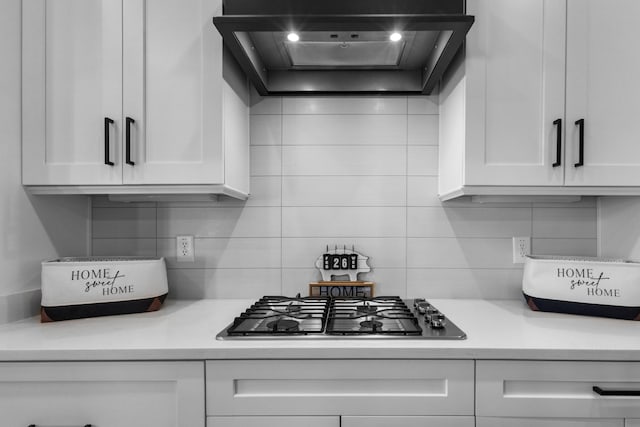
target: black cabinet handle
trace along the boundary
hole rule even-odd
[[[601,396],[640,396],[640,390],[617,390],[613,389],[607,390],[601,388],[597,386],[593,386],[593,391]]]
[[[37,427],[37,425],[35,424],[31,424],[27,427]],[[92,425],[91,424],[87,424],[82,427],[92,427]]]
[[[579,126],[579,158],[578,162],[574,164],[574,167],[577,167],[584,166],[584,119],[580,119],[575,122],[575,125]]]
[[[556,119],[553,123],[557,128],[556,154],[556,160],[552,165],[553,167],[557,167],[561,165],[562,147],[562,119]]]
[[[136,165],[131,159],[131,124],[135,123],[135,120],[129,117],[126,117],[125,122],[126,123],[125,128],[125,132],[126,154],[126,163],[132,166]]]
[[[105,165],[114,166],[114,163],[110,161],[110,135],[109,131],[110,125],[115,122],[111,119],[105,116],[104,121],[104,138],[105,152],[104,159]]]

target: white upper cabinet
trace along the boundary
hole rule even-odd
[[[514,2],[507,0],[467,0],[467,12],[477,18],[467,37],[465,58],[444,80],[440,95],[440,172],[439,195],[444,200],[463,195],[495,195],[528,196],[640,194],[640,172],[640,146],[634,142],[634,115],[640,114],[640,86],[634,77],[640,74],[640,56],[632,54],[631,44],[640,37],[640,30],[631,21],[640,14],[640,3],[629,0],[525,0]],[[583,165],[579,164],[579,136],[582,122],[584,131]]]
[[[553,0],[481,0],[475,4],[476,10],[467,10],[476,16],[475,33],[468,36],[466,65],[469,79],[473,79],[478,91],[477,96],[468,102],[478,102],[478,113],[466,118],[470,128],[466,136],[468,145],[464,162],[469,165],[465,176],[469,181],[484,185],[502,185],[506,176],[511,177],[509,182],[514,185],[557,185],[563,182],[562,168],[554,168],[558,124],[553,124],[564,117],[564,61],[565,49],[564,38],[565,6],[563,1]]]
[[[120,137],[117,131],[122,111],[120,89],[122,85],[122,3],[117,1],[77,0],[24,0],[23,5],[23,184],[89,185],[122,183],[120,167],[111,167],[104,164],[120,155]],[[119,120],[111,123],[106,120]]]
[[[213,16],[221,13],[221,0],[23,0],[23,184],[31,186],[33,192],[66,193],[223,193],[243,198],[249,193],[248,100],[248,84],[229,58],[224,59],[222,41],[212,22]]]
[[[567,154],[566,185],[640,186],[640,138],[639,134],[640,100],[640,52],[636,44],[640,38],[640,31],[637,21],[640,16],[640,3],[636,0],[568,0],[566,109],[567,127]],[[580,126],[575,124],[579,120],[584,120],[583,166],[571,167],[580,160]]]

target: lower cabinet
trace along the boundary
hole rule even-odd
[[[474,361],[470,360],[221,360],[206,362],[206,404],[209,427],[264,426],[299,426],[301,421],[305,427],[388,427],[474,427]]]
[[[522,418],[512,417],[508,418],[486,417],[477,417],[476,427],[625,427],[624,420],[608,419],[571,419],[549,418]]]
[[[39,427],[59,426],[80,427],[89,424],[98,427],[138,427],[142,426],[165,427],[205,427],[204,396],[204,371],[203,362],[74,362],[28,363],[0,363],[0,410],[2,426],[26,427],[32,425]]]
[[[474,417],[454,416],[447,417],[431,416],[346,416],[341,418],[341,427],[434,427],[474,427]]]
[[[476,403],[477,427],[580,427],[640,427],[640,362],[541,361],[496,361],[476,361]]]
[[[207,417],[207,427],[340,427],[340,417],[336,416],[329,417],[317,416],[236,416],[232,417]]]

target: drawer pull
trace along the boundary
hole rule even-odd
[[[640,390],[617,390],[613,389],[607,390],[601,388],[597,386],[593,386],[593,391],[601,396],[640,396]]]
[[[35,424],[31,424],[27,427],[39,427]],[[87,424],[82,427],[92,427],[92,425],[91,424]]]

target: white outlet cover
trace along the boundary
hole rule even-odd
[[[193,236],[187,235],[180,235],[176,237],[176,258],[177,262],[194,262],[195,258],[194,244],[194,240]]]

